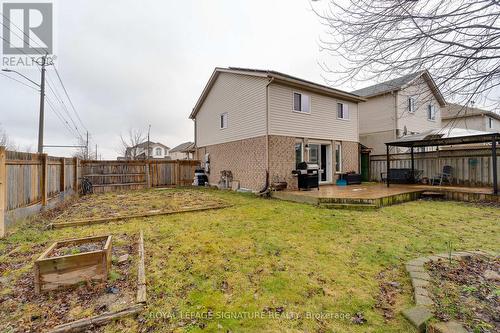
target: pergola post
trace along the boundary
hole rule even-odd
[[[493,178],[493,193],[498,196],[498,187],[497,162],[496,145],[497,141],[497,137],[493,135],[492,146],[492,158]]]
[[[415,168],[414,151],[414,147],[412,146],[410,151],[411,153],[411,168],[412,180],[414,184],[416,182],[415,175]]]
[[[387,187],[390,187],[390,181],[389,177],[390,171],[390,162],[389,147],[390,147],[387,143],[386,146],[386,175]]]

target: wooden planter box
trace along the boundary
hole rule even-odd
[[[72,239],[53,243],[34,263],[35,282],[35,292],[39,293],[42,291],[55,289],[59,287],[72,285],[82,281],[95,280],[106,280],[111,266],[112,236],[98,236],[76,239]],[[97,242],[104,241],[104,246],[98,250],[92,251],[53,257],[49,257],[52,252],[61,247]]]

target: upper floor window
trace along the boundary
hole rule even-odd
[[[155,155],[157,156],[161,156],[162,154],[162,149],[160,148],[156,148],[155,151]]]
[[[493,126],[493,118],[489,117],[488,120],[489,128],[491,129]]]
[[[436,118],[436,110],[435,105],[431,104],[429,104],[428,107],[427,116],[428,120],[435,120]]]
[[[310,96],[305,94],[293,92],[293,110],[299,112],[309,113],[310,111]]]
[[[337,103],[337,118],[340,119],[349,119],[349,117],[348,104],[342,103]]]
[[[226,113],[224,113],[220,115],[220,129],[226,129],[228,124],[228,114]]]
[[[408,112],[413,113],[416,111],[416,98],[414,96],[410,96],[409,98],[408,96]]]

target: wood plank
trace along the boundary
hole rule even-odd
[[[136,301],[138,303],[146,303],[147,298],[146,297],[146,278],[145,278],[144,247],[143,230],[140,231],[138,249],[139,253],[138,274],[138,281]]]
[[[134,304],[134,305],[125,309],[118,311],[113,312],[109,312],[104,314],[78,320],[68,323],[56,326],[48,333],[61,333],[80,332],[86,330],[91,327],[104,325],[114,320],[141,312],[145,307],[141,304]]]
[[[1,146],[0,149],[0,238],[4,238],[6,234],[5,215],[7,208],[7,192],[6,194],[7,189],[6,184],[7,180],[6,167],[6,152],[5,147]]]

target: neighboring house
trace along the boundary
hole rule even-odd
[[[216,68],[205,87],[190,116],[195,122],[195,143],[197,150],[197,158],[203,162],[208,153],[210,164],[209,184],[217,184],[220,179],[220,172],[224,170],[232,171],[233,178],[243,189],[260,190],[265,187],[267,175],[269,182],[278,181],[286,181],[289,188],[297,188],[297,179],[291,175],[298,162],[305,161],[318,163],[324,171],[321,175],[321,183],[332,183],[340,172],[359,171],[358,102],[365,100],[353,94],[273,71],[238,68]]]
[[[447,127],[471,129],[474,130],[483,131],[500,132],[500,114],[482,109],[473,107],[468,107],[457,104],[449,103],[442,111],[442,118],[443,126]]]
[[[169,147],[160,143],[146,141],[137,145],[133,147],[126,148],[125,160],[139,160],[148,158],[153,159],[170,159],[169,153],[170,149]],[[149,156],[147,153],[149,146]]]
[[[180,160],[193,159],[195,151],[195,146],[193,142],[185,142],[171,149],[169,153],[172,160]]]
[[[359,126],[360,134],[360,144],[372,149],[374,155],[386,153],[385,143],[395,140],[405,135],[416,134],[442,127],[441,118],[441,111],[446,102],[432,78],[427,71],[420,71],[378,84],[354,91],[351,93],[364,97],[367,101],[359,104],[360,122]]]

